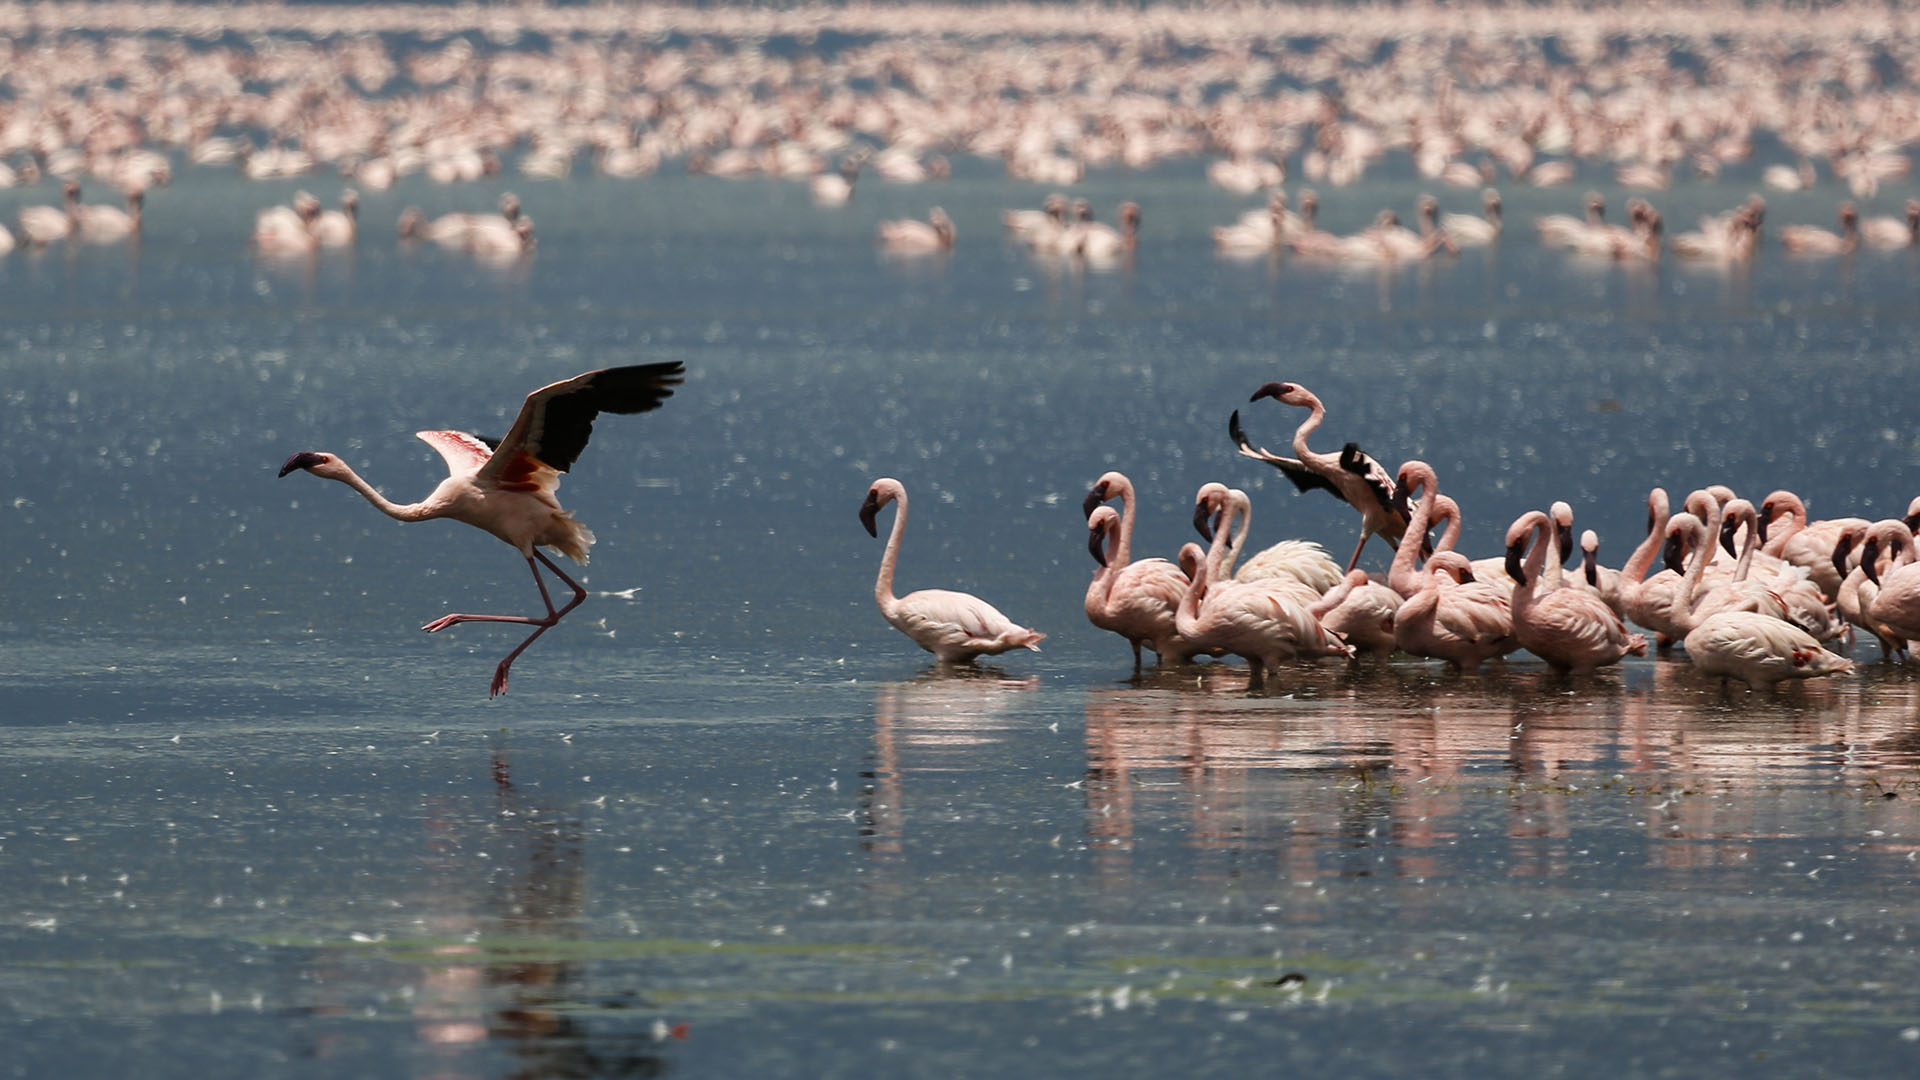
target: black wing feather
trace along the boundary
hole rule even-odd
[[[660,406],[683,380],[684,364],[676,361],[598,370],[576,378],[546,399],[526,434],[526,450],[540,461],[560,472],[567,472],[584,449],[592,433],[592,423],[599,413],[630,414],[644,413]]]
[[[1229,434],[1243,455],[1268,463],[1277,469],[1292,482],[1298,491],[1325,490],[1339,498],[1343,496],[1331,481],[1296,459],[1279,456],[1263,449],[1254,448],[1243,432],[1236,409],[1229,418]]]

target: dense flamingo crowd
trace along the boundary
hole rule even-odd
[[[1091,8],[1010,4],[798,7],[794,9],[255,5],[234,9],[159,3],[0,4],[0,188],[56,181],[122,192],[133,205],[34,202],[12,214],[27,245],[138,235],[142,195],[192,168],[231,168],[261,180],[331,172],[359,191],[383,189],[416,172],[448,186],[514,169],[532,183],[583,169],[633,179],[673,164],[712,178],[766,177],[804,183],[821,204],[845,204],[868,174],[890,184],[938,180],[959,154],[1000,162],[1010,180],[1066,188],[1096,169],[1141,169],[1203,157],[1209,182],[1236,192],[1275,192],[1291,178],[1335,190],[1402,155],[1425,182],[1486,191],[1482,213],[1437,216],[1437,201],[1421,201],[1417,230],[1384,211],[1372,228],[1336,236],[1314,226],[1316,196],[1274,201],[1216,234],[1222,250],[1372,261],[1425,257],[1499,236],[1497,185],[1611,184],[1646,191],[1744,169],[1777,190],[1844,184],[1841,230],[1781,228],[1781,244],[1808,253],[1915,244],[1920,208],[1909,198],[1910,148],[1920,133],[1920,16],[1878,4],[1838,4],[1811,11],[1731,4],[1683,5],[1679,10],[1574,6]],[[1601,256],[1747,258],[1760,241],[1764,204],[1755,198],[1667,241],[1659,212],[1642,200],[1615,226],[1596,210],[1539,222],[1545,242]],[[1042,212],[1022,236],[1041,251],[1108,259],[1131,251],[1139,214],[1099,223],[1082,207]],[[305,251],[354,241],[353,197],[328,217],[302,204],[265,211],[254,234],[263,251]],[[531,217],[445,221],[418,213],[404,233],[485,254],[516,254],[532,247]],[[952,247],[957,228],[934,220],[883,224],[881,242],[915,252]]]
[[[1407,461],[1392,475],[1351,442],[1338,453],[1315,452],[1308,440],[1326,418],[1321,400],[1297,383],[1268,383],[1253,394],[1309,410],[1292,437],[1291,458],[1251,445],[1235,413],[1229,427],[1245,455],[1278,468],[1303,492],[1323,489],[1353,506],[1362,516],[1361,537],[1344,569],[1315,541],[1287,540],[1253,553],[1248,542],[1252,503],[1244,491],[1211,481],[1197,491],[1192,520],[1207,546],[1189,542],[1174,559],[1133,559],[1134,486],[1117,470],[1099,478],[1083,503],[1096,570],[1084,599],[1089,622],[1129,641],[1137,671],[1145,647],[1164,665],[1233,654],[1247,660],[1255,689],[1273,668],[1325,658],[1412,654],[1467,670],[1526,649],[1558,672],[1585,674],[1646,652],[1649,642],[1629,622],[1653,634],[1662,652],[1678,644],[1700,671],[1756,688],[1851,671],[1852,661],[1832,648],[1859,627],[1880,642],[1883,659],[1904,658],[1920,630],[1920,565],[1915,559],[1920,497],[1902,519],[1809,521],[1803,502],[1789,490],[1771,492],[1758,507],[1721,485],[1693,491],[1676,514],[1664,489],[1649,491],[1647,533],[1617,570],[1599,564],[1597,535],[1589,529],[1573,544],[1574,513],[1564,501],[1523,514],[1507,529],[1505,552],[1475,560],[1453,549],[1461,531],[1461,507],[1442,492],[1435,470],[1423,461]],[[1037,646],[1043,636],[970,594],[931,589],[896,598],[892,585],[906,518],[906,492],[897,479],[876,480],[860,513],[871,533],[881,506],[899,503],[875,589],[885,619],[944,662]],[[1375,534],[1397,546],[1384,583],[1354,565]],[[1577,549],[1579,570],[1562,570]]]

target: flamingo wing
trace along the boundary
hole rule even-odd
[[[1344,500],[1344,496],[1329,479],[1297,459],[1285,457],[1252,446],[1240,424],[1237,409],[1230,415],[1229,434],[1238,447],[1241,454],[1267,463],[1276,468],[1293,483],[1298,491],[1324,490]]]
[[[657,408],[683,379],[684,365],[677,361],[596,370],[537,389],[528,396],[507,435],[500,442],[480,471],[481,480],[506,484],[525,479],[542,468],[565,473],[578,458],[590,438],[593,420],[602,412],[636,415]]]
[[[495,447],[476,435],[448,430],[428,430],[417,432],[416,436],[429,444],[442,456],[448,467],[450,475],[470,474],[478,471],[492,456]]]

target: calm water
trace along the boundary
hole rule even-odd
[[[1167,554],[1187,538],[1192,492],[1214,478],[1252,490],[1257,540],[1309,536],[1344,554],[1356,522],[1328,498],[1299,496],[1232,452],[1225,419],[1265,379],[1300,380],[1330,403],[1325,445],[1356,438],[1384,461],[1426,457],[1469,514],[1466,547],[1485,554],[1517,513],[1565,497],[1616,563],[1638,538],[1648,486],[1800,490],[1818,515],[1898,513],[1920,488],[1909,393],[1920,355],[1912,255],[1639,270],[1543,253],[1524,235],[1449,263],[1379,273],[1215,258],[1205,234],[1244,205],[1203,185],[1196,162],[1087,184],[1105,214],[1123,197],[1147,208],[1136,263],[1106,274],[1038,262],[1000,242],[996,213],[1045,193],[968,160],[936,188],[864,187],[850,209],[816,211],[796,184],[657,178],[516,185],[541,231],[533,260],[500,268],[390,239],[400,207],[485,209],[502,188],[402,185],[366,200],[360,250],[311,262],[263,262],[245,250],[252,212],[293,189],[190,168],[150,199],[144,245],[0,257],[0,537],[0,708],[9,746],[0,811],[0,1034],[10,1075],[262,1076],[1261,1075],[1287,1070],[1720,1075],[1759,1062],[1796,1074],[1907,1071],[1920,1053],[1914,854],[1920,849],[1920,680],[1860,647],[1858,676],[1769,694],[1725,693],[1665,660],[1568,683],[1527,658],[1475,679],[1410,662],[1289,673],[1269,696],[1247,697],[1239,663],[1129,677],[1127,647],[1085,624],[1082,493],[1104,469],[1127,470],[1142,494],[1141,548]],[[562,496],[598,533],[588,604],[517,662],[511,694],[489,703],[485,680],[513,636],[478,625],[427,637],[415,628],[445,611],[529,611],[536,599],[517,556],[471,528],[391,523],[340,486],[273,474],[291,450],[332,449],[396,498],[419,498],[442,468],[416,428],[503,430],[526,390],[583,369],[683,359],[689,381],[657,414],[604,418]],[[1044,651],[943,675],[873,611],[874,542],[854,516],[870,479],[897,475],[915,496],[900,585],[968,588],[1049,634]],[[873,222],[939,202],[960,226],[950,258],[890,260],[872,249]],[[1329,199],[1323,221],[1346,230],[1417,191],[1403,167]],[[1670,223],[1737,204],[1750,177],[1663,198]],[[1299,414],[1264,402],[1244,414],[1257,440],[1283,444]],[[1769,222],[1829,218],[1832,190],[1773,200]],[[1509,194],[1510,221],[1570,208],[1566,192]],[[45,191],[0,194],[6,217]]]

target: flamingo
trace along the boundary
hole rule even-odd
[[[39,247],[73,236],[78,228],[79,184],[68,180],[63,186],[63,204],[59,207],[47,205],[31,205],[20,208],[18,219],[23,239],[32,246]]]
[[[1546,512],[1528,511],[1514,522],[1507,532],[1507,571],[1517,584],[1511,600],[1514,634],[1521,646],[1541,657],[1555,670],[1579,674],[1619,662],[1626,654],[1643,655],[1647,644],[1643,636],[1628,632],[1623,622],[1596,593],[1559,587],[1560,561],[1547,557],[1556,546],[1553,536],[1554,523]],[[1541,581],[1544,565],[1547,581]]]
[[[282,478],[297,470],[347,484],[383,513],[404,522],[449,518],[478,527],[516,548],[526,560],[547,611],[544,616],[448,614],[421,627],[431,634],[464,622],[519,623],[536,629],[498,664],[489,688],[489,698],[506,692],[510,665],[525,649],[586,598],[586,591],[540,549],[548,547],[584,565],[595,536],[559,505],[556,494],[561,473],[568,471],[585,447],[599,413],[634,414],[657,409],[683,379],[683,364],[673,361],[592,371],[537,389],[528,395],[505,438],[495,441],[456,431],[430,430],[416,433],[445,459],[450,474],[423,501],[403,505],[390,502],[334,454],[306,451],[291,454],[278,473]],[[542,565],[574,591],[572,599],[556,610],[538,568]]]
[[[1202,538],[1210,542],[1214,536],[1216,515],[1224,523],[1223,508],[1231,502],[1233,533],[1215,579],[1263,584],[1309,606],[1342,581],[1342,572],[1316,545],[1306,541],[1282,541],[1248,559],[1248,565],[1236,571],[1236,562],[1246,547],[1251,521],[1251,502],[1245,492],[1214,481],[1198,489],[1193,525]]]
[[[1237,409],[1230,418],[1229,433],[1244,455],[1275,466],[1302,492],[1321,487],[1362,514],[1362,531],[1345,570],[1353,570],[1368,539],[1377,533],[1397,548],[1406,531],[1409,518],[1408,511],[1396,503],[1394,482],[1383,467],[1354,443],[1348,443],[1338,455],[1313,452],[1306,440],[1324,422],[1325,410],[1320,400],[1302,386],[1284,382],[1269,382],[1256,389],[1249,402],[1271,397],[1282,403],[1311,410],[1295,431],[1291,446],[1297,458],[1288,458],[1251,446],[1240,426]]]
[[[1787,225],[1780,230],[1780,241],[1791,253],[1821,255],[1847,254],[1855,251],[1860,241],[1857,207],[1850,201],[1841,203],[1838,210],[1841,232],[1837,233],[1807,225]]]
[[[917,253],[950,250],[954,245],[956,235],[954,224],[942,208],[936,206],[930,210],[929,221],[910,219],[880,221],[877,231],[879,242],[888,249],[896,252]]]
[[[1880,646],[1883,662],[1896,657],[1905,660],[1909,654],[1908,640],[1898,636],[1894,630],[1872,616],[1869,610],[1879,591],[1879,567],[1875,566],[1875,579],[1871,580],[1859,565],[1847,566],[1855,545],[1865,540],[1870,530],[1879,527],[1904,526],[1903,522],[1890,519],[1886,522],[1850,525],[1843,529],[1835,545],[1833,560],[1836,569],[1848,571],[1836,595],[1836,608],[1849,624],[1858,626],[1872,634]],[[1882,553],[1876,545],[1876,558]]]
[[[1708,615],[1702,608],[1701,580],[1712,553],[1711,529],[1689,511],[1674,515],[1668,525],[1669,542],[1689,534],[1699,543],[1670,617],[1683,632],[1682,639],[1691,663],[1702,672],[1726,679],[1739,678],[1754,690],[1787,679],[1819,677],[1851,670],[1851,661],[1825,650],[1810,634],[1788,621],[1748,610],[1723,610]]]
[[[818,173],[809,179],[809,194],[814,204],[824,206],[839,206],[847,204],[852,197],[860,168],[861,160],[856,154],[844,155],[835,171]]]
[[[312,230],[317,244],[322,247],[346,247],[354,244],[357,233],[357,213],[359,202],[358,192],[352,188],[345,188],[341,196],[341,209],[320,212],[312,222]]]
[[[1396,649],[1396,617],[1403,600],[1398,593],[1381,583],[1371,581],[1366,571],[1357,568],[1348,572],[1342,580],[1309,606],[1309,611],[1323,626],[1349,644],[1355,651],[1385,657]]]
[[[1484,216],[1449,212],[1440,219],[1439,226],[1460,246],[1483,246],[1498,240],[1503,230],[1502,197],[1496,189],[1489,187],[1482,192],[1482,207]]]
[[[1422,581],[1402,603],[1395,615],[1394,636],[1397,647],[1414,655],[1440,659],[1461,670],[1473,670],[1486,660],[1504,656],[1520,647],[1514,639],[1510,599],[1499,587],[1478,580],[1465,555],[1450,551],[1437,551],[1427,562]]]
[[[1877,586],[1877,593],[1863,605],[1866,614],[1889,631],[1891,637],[1905,641],[1920,639],[1920,564],[1915,563],[1915,543],[1913,533],[1902,522],[1878,523],[1869,530],[1861,555],[1860,568],[1866,579]],[[1882,547],[1891,552],[1889,570],[1883,574],[1878,570],[1877,557]]]
[[[984,600],[963,592],[936,589],[920,590],[899,598],[893,595],[893,581],[909,504],[902,482],[886,476],[872,482],[858,514],[869,534],[877,537],[877,514],[889,501],[899,505],[875,581],[875,599],[886,621],[944,663],[968,663],[980,655],[995,655],[1018,647],[1037,651],[1046,634],[1016,624]]]
[[[1076,253],[1088,260],[1096,262],[1116,260],[1132,253],[1137,245],[1137,233],[1141,218],[1141,209],[1137,203],[1129,201],[1121,204],[1117,212],[1122,225],[1118,229],[1092,220],[1090,210],[1076,235]]]
[[[1179,566],[1159,558],[1130,562],[1131,530],[1120,511],[1102,504],[1088,518],[1090,552],[1100,567],[1086,592],[1085,609],[1090,624],[1126,638],[1133,650],[1135,671],[1142,667],[1141,645],[1145,642],[1162,664],[1189,660],[1200,651],[1187,646],[1175,626],[1175,611],[1191,580]]]
[[[1877,216],[1861,221],[1859,227],[1861,238],[1868,246],[1894,249],[1920,246],[1920,199],[1909,198],[1905,201],[1903,217]]]
[[[252,240],[261,252],[273,254],[296,254],[314,251],[319,244],[313,226],[321,211],[320,202],[306,191],[296,193],[290,205],[278,205],[258,211]]]
[[[114,206],[94,204],[77,204],[74,209],[78,237],[86,242],[101,244],[116,242],[139,233],[145,192],[137,187],[125,192],[127,210]],[[76,185],[75,199],[79,198]]]
[[[1865,518],[1849,517],[1811,521],[1803,502],[1795,493],[1783,489],[1774,491],[1763,500],[1759,513],[1759,527],[1763,552],[1806,569],[1814,583],[1826,596],[1835,597],[1846,572],[1835,568],[1833,560],[1834,549],[1841,534],[1855,525],[1863,529],[1870,524]],[[1774,520],[1782,516],[1787,520],[1776,528]]]
[[[1199,651],[1188,648],[1175,627],[1174,613],[1190,579],[1179,567],[1161,558],[1131,561],[1131,548],[1136,510],[1134,487],[1125,475],[1114,470],[1101,476],[1084,501],[1090,533],[1089,548],[1100,567],[1086,593],[1085,610],[1091,624],[1126,637],[1133,649],[1136,671],[1141,667],[1141,644],[1147,643],[1161,663],[1190,660]],[[1122,508],[1117,511],[1103,503],[1118,498]]]
[[[1025,209],[1003,211],[1001,217],[1002,224],[1013,238],[1033,243],[1037,238],[1055,236],[1066,228],[1066,213],[1069,205],[1066,195],[1056,192],[1045,196],[1041,210]]]
[[[1237,500],[1227,498],[1219,502],[1220,521],[1214,528],[1206,559],[1198,566],[1176,612],[1176,626],[1183,637],[1201,648],[1237,654],[1247,661],[1251,670],[1249,689],[1263,688],[1265,668],[1302,656],[1337,655],[1352,656],[1352,649],[1321,625],[1306,605],[1264,582],[1237,582],[1226,578],[1224,571],[1230,546],[1231,520],[1238,512]],[[1204,487],[1197,499],[1201,514],[1211,503],[1212,495]]]
[[[513,259],[532,251],[537,243],[534,232],[534,222],[531,216],[521,214],[509,220],[501,216],[481,215],[472,220],[464,239],[464,248],[470,253],[484,259]]]

